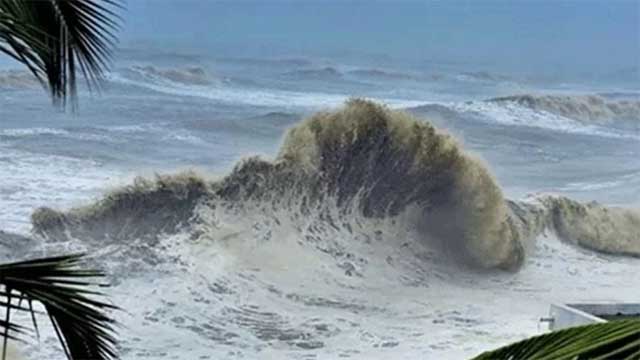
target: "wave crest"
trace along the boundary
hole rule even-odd
[[[149,65],[145,66],[133,66],[127,69],[137,75],[148,79],[166,81],[187,85],[211,85],[215,83],[209,74],[201,67],[169,68],[158,68],[154,66]]]
[[[488,101],[498,103],[515,103],[533,110],[544,111],[576,120],[590,123],[605,124],[618,120],[625,121],[640,121],[640,100],[625,99],[623,100],[610,100],[597,95],[538,95],[526,94],[495,98]]]
[[[74,209],[65,213],[46,207],[37,209],[31,216],[34,233],[49,239],[56,240],[65,239],[69,237],[105,242],[115,242],[140,237],[152,238],[161,232],[173,232],[182,225],[188,225],[197,201],[208,193],[208,184],[200,177],[192,173],[185,173],[174,176],[159,176],[154,180],[136,178],[133,184],[119,189],[105,195],[102,199],[91,205]]]
[[[594,250],[611,254],[640,256],[640,211],[636,209],[604,206],[596,202],[592,202],[584,204],[562,196],[548,196],[541,199],[541,203],[549,210],[550,222],[560,238],[575,244]]]
[[[344,108],[336,112],[317,114],[290,130],[285,140],[279,159],[302,169],[312,180],[313,187],[336,197],[340,205],[357,198],[359,208],[365,216],[379,217],[394,216],[405,210],[413,208],[420,212],[418,226],[457,255],[477,265],[510,267],[519,262],[521,249],[518,236],[510,225],[501,191],[490,173],[481,162],[463,151],[453,137],[437,130],[429,123],[418,121],[404,112],[392,111],[367,101],[350,100]]]
[[[592,250],[615,255],[623,255],[640,257],[640,210],[631,208],[613,207],[605,206],[596,202],[582,203],[563,196],[555,195],[539,195],[523,201],[510,201],[509,205],[520,225],[532,238],[548,230],[556,233],[560,240]]]
[[[405,113],[362,100],[351,100],[338,111],[317,113],[290,129],[276,158],[272,161],[254,157],[243,160],[226,176],[218,180],[207,180],[192,173],[158,177],[154,180],[137,179],[133,184],[109,194],[95,204],[64,213],[43,207],[31,216],[35,233],[49,239],[84,238],[102,244],[141,238],[149,245],[157,244],[158,235],[188,229],[190,236],[198,238],[205,233],[215,234],[216,222],[207,220],[207,214],[228,207],[245,209],[231,214],[237,218],[256,211],[270,215],[268,230],[253,228],[240,231],[259,231],[266,238],[271,238],[272,225],[284,222],[300,232],[298,241],[310,241],[321,251],[335,255],[343,253],[330,237],[318,235],[318,228],[332,228],[343,234],[351,234],[353,219],[362,219],[364,228],[379,226],[379,221],[404,229],[410,229],[420,239],[413,246],[423,245],[443,251],[457,260],[482,268],[516,269],[521,265],[535,238],[546,230],[555,231],[563,240],[601,252],[640,256],[640,214],[636,210],[606,207],[596,204],[582,204],[563,197],[543,196],[527,201],[506,201],[494,178],[481,161],[464,151],[451,136]]]
[[[139,180],[131,186],[111,194],[94,205],[64,214],[48,209],[40,209],[33,214],[34,230],[45,236],[64,236],[71,226],[76,235],[113,239],[125,234],[139,236],[169,229],[188,222],[199,203],[221,201],[239,203],[256,200],[276,207],[299,206],[291,211],[303,212],[332,202],[344,211],[354,208],[366,218],[387,218],[410,212],[416,220],[413,225],[420,229],[426,241],[442,247],[460,259],[482,267],[515,267],[521,263],[523,256],[520,235],[511,223],[501,191],[490,173],[480,161],[465,153],[450,135],[440,132],[428,123],[418,121],[405,113],[392,110],[365,100],[351,100],[339,111],[318,113],[289,130],[278,157],[273,161],[250,158],[243,161],[225,179],[207,184],[202,179],[188,174],[177,177],[159,178],[154,182]]]

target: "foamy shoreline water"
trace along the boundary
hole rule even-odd
[[[90,251],[93,265],[106,269],[114,286],[108,291],[113,302],[132,310],[115,314],[122,326],[121,358],[350,358],[354,359],[421,358],[459,359],[544,331],[537,319],[546,315],[551,302],[590,301],[637,301],[634,276],[639,259],[605,253],[637,253],[634,223],[640,188],[639,137],[634,120],[618,117],[613,109],[622,101],[638,101],[630,89],[610,87],[593,88],[568,85],[562,94],[496,73],[463,69],[437,74],[372,65],[327,64],[311,59],[197,60],[165,54],[116,66],[104,95],[82,102],[80,118],[53,112],[37,87],[0,76],[0,221],[0,256],[10,258],[78,251]],[[391,108],[408,108],[418,121],[388,121],[392,126],[363,126],[369,119],[378,125],[388,122],[382,112],[332,114],[350,96],[381,100]],[[27,345],[27,358],[62,358],[51,329],[44,328],[43,347]],[[451,249],[436,239],[456,231]],[[467,253],[457,262],[444,254]],[[527,193],[556,193],[522,199]],[[319,109],[328,112],[303,122]],[[595,99],[595,106],[586,110],[582,105]],[[461,221],[448,226],[441,218]],[[179,170],[194,167],[195,175]],[[431,224],[426,231],[415,224]],[[477,270],[479,264],[493,269]]]
[[[480,352],[543,331],[538,322],[552,302],[613,300],[634,302],[636,295],[627,275],[638,266],[640,259],[608,255],[583,248],[612,252],[623,250],[618,246],[634,246],[634,227],[617,228],[624,237],[598,230],[596,239],[583,234],[597,220],[615,223],[631,218],[614,210],[557,197],[531,199],[525,202],[510,202],[499,196],[496,207],[482,205],[489,213],[476,218],[474,202],[452,206],[459,195],[485,203],[484,189],[496,187],[491,176],[475,178],[482,171],[455,143],[426,124],[416,122],[412,117],[357,101],[338,112],[317,115],[291,130],[276,160],[246,159],[225,177],[214,181],[191,173],[152,179],[141,179],[106,194],[100,201],[70,211],[38,210],[33,216],[36,244],[4,236],[16,253],[90,251],[96,264],[107,269],[115,286],[108,291],[114,302],[133,311],[114,314],[126,329],[120,348],[123,359],[164,358],[174,356],[229,358],[264,357],[268,358],[345,357],[356,359],[380,359],[392,357],[455,359],[469,357]],[[428,218],[441,205],[462,231],[456,246],[443,248],[437,238],[447,232],[419,229]],[[491,226],[482,238],[464,237],[467,230],[473,232],[482,219],[506,219],[511,229],[503,238],[494,238]],[[517,272],[479,271],[462,258],[448,256],[460,250],[486,261],[485,265],[516,264]],[[27,346],[27,356],[55,358],[55,349]],[[451,170],[461,171],[424,184],[420,181]],[[397,183],[411,182],[412,176],[418,181],[415,186],[397,187]],[[491,250],[507,245],[506,257]],[[632,243],[611,243],[628,237]]]

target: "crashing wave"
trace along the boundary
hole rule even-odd
[[[209,185],[202,179],[192,174],[189,173],[171,177],[160,177],[154,181],[137,178],[133,184],[108,194],[101,200],[89,206],[73,210],[65,214],[48,208],[40,208],[31,215],[35,233],[53,239],[65,239],[68,234],[63,233],[69,228],[73,237],[103,241],[119,241],[135,237],[146,237],[166,231],[172,233],[180,224],[186,224],[192,215],[193,207],[197,200],[208,194]]]
[[[92,205],[63,212],[45,208],[38,209],[32,216],[34,232],[49,239],[85,238],[102,245],[127,242],[131,239],[147,239],[147,244],[157,244],[157,235],[187,229],[195,239],[216,227],[215,223],[202,226],[217,209],[231,207],[259,210],[274,217],[272,224],[288,223],[300,231],[299,241],[310,241],[325,253],[342,254],[338,246],[329,246],[330,238],[313,236],[319,227],[330,227],[351,233],[351,219],[359,218],[372,229],[378,221],[387,221],[390,226],[412,229],[423,245],[441,251],[466,264],[486,268],[516,269],[521,265],[532,240],[546,229],[552,229],[565,239],[597,250],[615,253],[638,254],[638,223],[640,219],[635,212],[580,204],[564,199],[546,198],[537,202],[515,202],[506,200],[494,178],[481,161],[464,151],[451,136],[436,129],[429,123],[417,120],[406,113],[389,109],[364,100],[351,100],[341,110],[315,114],[289,130],[279,153],[273,161],[252,157],[241,162],[224,178],[214,181],[189,173],[149,180],[139,179],[132,185],[113,192]],[[273,214],[287,214],[288,219]]]
[[[187,222],[199,201],[264,202],[279,206],[296,203],[300,208],[291,210],[303,213],[311,208],[334,202],[340,210],[355,207],[365,218],[380,218],[397,216],[410,211],[417,220],[414,225],[422,230],[427,241],[436,242],[461,259],[485,267],[515,267],[522,261],[522,250],[519,235],[511,225],[500,189],[489,172],[480,161],[465,153],[451,136],[438,131],[430,124],[417,121],[405,113],[393,111],[366,101],[354,100],[337,112],[316,114],[289,131],[277,159],[271,162],[255,158],[247,159],[236,167],[231,174],[220,181],[208,185],[198,177],[170,178],[153,183],[142,181],[125,190],[108,196],[93,206],[64,214],[48,209],[42,209],[33,214],[34,230],[48,236],[63,237],[68,230],[80,237],[112,239],[122,236],[138,236],[165,230]]]
[[[611,254],[635,256],[640,256],[640,211],[632,208],[610,207],[594,202],[584,204],[562,196],[547,195],[538,197],[528,202],[512,203],[512,209],[521,216],[523,223],[527,223],[533,232],[540,232],[546,229],[552,230],[563,240],[589,249]]]
[[[640,121],[640,100],[634,99],[612,100],[596,95],[537,95],[525,94],[527,95],[519,95],[495,98],[488,101],[496,103],[514,103],[538,111],[544,111],[579,121],[598,124],[607,124],[617,120],[628,121]]]

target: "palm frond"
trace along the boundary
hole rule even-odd
[[[472,360],[516,360],[527,359],[550,360],[602,360],[606,359],[613,360],[640,360],[640,319],[629,319],[588,325],[569,328],[533,337],[492,351],[486,352],[477,356]]]
[[[51,321],[68,359],[115,359],[115,341],[114,320],[106,314],[109,309],[118,309],[114,306],[94,299],[101,293],[88,289],[94,284],[87,279],[104,276],[103,272],[92,270],[82,270],[78,266],[83,254],[71,255],[39,259],[0,265],[0,297],[4,298],[0,304],[0,308],[5,308],[5,318],[0,321],[0,336],[4,335],[5,347],[7,338],[15,338],[12,334],[20,335],[26,328],[14,323],[10,316],[14,311],[25,311],[31,314],[34,327],[37,333],[36,313],[32,305],[33,301],[42,304]]]
[[[116,41],[115,34],[118,29],[120,18],[115,11],[121,8],[120,0],[0,0],[0,51],[22,63],[47,87],[55,103],[64,106],[68,97],[75,108],[77,97],[77,74],[81,71],[90,89],[99,88],[109,65],[111,53]]]

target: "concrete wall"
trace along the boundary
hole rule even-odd
[[[549,329],[556,330],[569,327],[596,323],[607,322],[599,316],[631,315],[640,315],[640,303],[582,303],[580,304],[552,304],[550,308],[550,316]]]
[[[605,320],[578,309],[562,304],[552,304],[550,310],[550,317],[552,320],[549,324],[550,330],[557,330],[569,327],[589,324],[593,323],[606,322]]]

